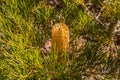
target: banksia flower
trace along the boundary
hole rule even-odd
[[[61,55],[65,56],[65,53],[68,51],[69,47],[69,30],[66,24],[62,23],[58,23],[54,25],[53,24],[52,33],[52,50],[57,53]]]

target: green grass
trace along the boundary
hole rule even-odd
[[[82,0],[61,0],[60,3],[52,5],[46,0],[25,0],[27,1],[21,0],[1,0],[0,3],[0,80],[56,80],[84,80],[83,77],[89,78],[90,75],[96,75],[96,80],[108,80],[112,78],[120,79],[120,72],[116,72],[120,70],[120,49],[117,49],[118,52],[116,53],[113,51],[107,51],[107,47],[111,44],[112,40],[111,39],[113,35],[114,26],[115,26],[117,22],[120,18],[120,5],[119,0],[108,0],[109,3],[106,4],[105,2],[98,0],[90,0],[86,1]],[[70,46],[72,49],[72,54],[68,53],[65,60],[59,59],[58,55],[51,51],[46,53],[41,50],[44,45],[46,40],[51,38],[51,33],[52,25],[59,22],[63,22],[67,24],[69,28],[70,32]],[[81,35],[85,40],[85,46],[78,48],[77,40]],[[100,22],[95,18],[94,13],[98,13],[99,7],[104,8],[101,12],[101,14],[99,18]],[[88,1],[92,2],[94,6],[90,10],[90,15],[87,9],[89,6],[85,7],[84,5],[87,5]],[[104,78],[97,77],[98,74],[103,76]],[[110,23],[110,26],[105,25],[106,23]],[[112,55],[117,54],[117,57]],[[95,8],[98,7],[98,9]]]

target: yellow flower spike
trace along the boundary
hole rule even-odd
[[[56,53],[63,57],[66,57],[66,52],[68,51],[69,47],[69,30],[66,24],[62,23],[58,23],[54,25],[53,24],[52,33],[52,50]]]

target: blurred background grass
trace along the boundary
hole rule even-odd
[[[118,43],[119,43],[119,36],[115,36],[114,30],[120,18],[120,1],[118,0],[61,0],[7,0],[0,0],[0,80],[12,80],[16,79],[23,80],[61,80],[90,80],[91,76],[96,80],[102,80],[109,79],[107,80],[116,79],[120,79],[120,51]],[[45,42],[51,38],[51,29],[53,24],[63,22],[69,27],[70,39],[70,53],[67,54],[67,58],[63,64],[63,60],[58,60],[56,54],[52,54],[52,51],[42,51],[42,49],[45,45]],[[117,43],[115,39],[117,39]],[[120,31],[116,32],[119,33]]]

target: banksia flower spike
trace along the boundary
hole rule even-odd
[[[52,49],[56,54],[57,52],[60,56],[64,56],[65,58],[66,54],[67,50],[68,52],[69,46],[69,30],[66,24],[62,23],[58,23],[54,25],[53,24],[52,33]]]

